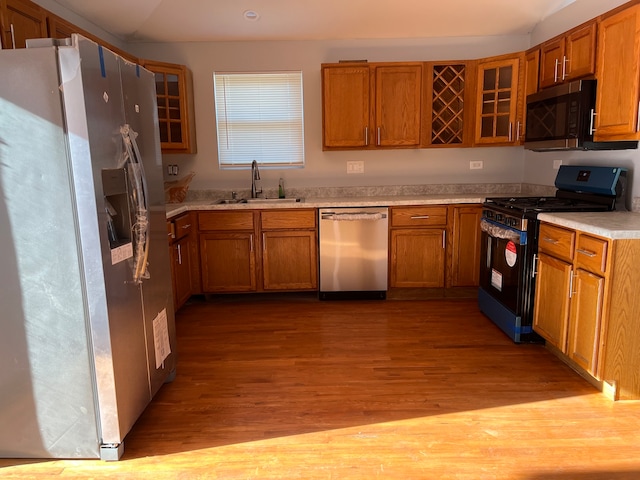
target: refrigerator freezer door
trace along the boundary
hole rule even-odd
[[[2,324],[0,345],[0,457],[97,457],[99,453],[99,433],[94,400],[93,372],[89,360],[91,353],[87,340],[87,313],[96,307],[88,303],[84,293],[84,276],[81,266],[81,250],[77,235],[78,219],[75,214],[70,165],[61,106],[56,52],[54,48],[0,50],[0,204],[0,253]],[[96,205],[92,195],[89,203]]]

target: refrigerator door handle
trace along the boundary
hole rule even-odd
[[[141,283],[143,278],[148,278],[147,266],[149,254],[148,228],[149,216],[147,205],[147,187],[143,164],[141,160],[141,155],[136,141],[137,133],[131,129],[129,125],[126,124],[121,127],[121,133],[125,148],[125,153],[124,164],[128,163],[133,181],[133,192],[130,193],[130,201],[132,205],[135,219],[132,227],[132,231],[134,239],[134,271],[133,279],[135,283]]]

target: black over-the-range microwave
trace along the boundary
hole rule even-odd
[[[638,147],[638,141],[593,142],[596,93],[596,80],[588,79],[572,82],[548,88],[527,97],[525,140],[524,145],[526,149],[537,151],[577,150],[605,150],[634,149]]]

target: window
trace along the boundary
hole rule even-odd
[[[302,90],[302,72],[266,72],[264,73],[215,73],[214,78],[219,164],[221,168],[248,168],[254,159],[262,166],[270,167],[304,167],[303,111]]]

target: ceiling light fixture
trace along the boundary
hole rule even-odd
[[[245,19],[251,21],[255,21],[259,19],[259,14],[256,12],[252,10],[246,10],[243,15]]]

